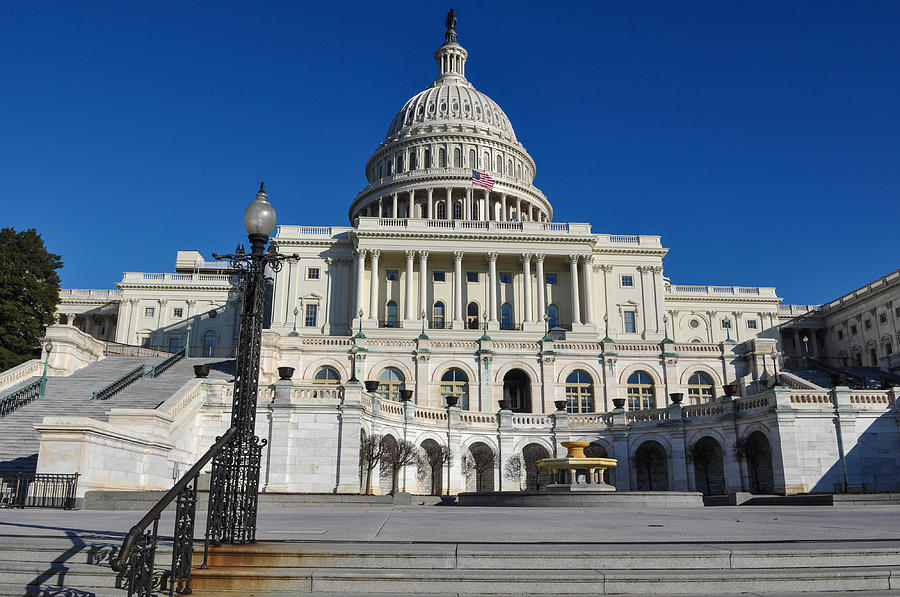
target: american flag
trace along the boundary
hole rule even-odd
[[[473,171],[473,176],[472,178],[473,184],[483,187],[489,190],[492,190],[494,186],[494,179],[486,173],[481,173],[477,171]]]

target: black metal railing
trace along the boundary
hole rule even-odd
[[[7,416],[22,406],[36,399],[40,396],[43,385],[47,382],[43,377],[1,398],[0,399],[0,418]]]
[[[142,364],[124,375],[104,388],[93,392],[92,400],[107,400],[133,383],[144,376],[144,371],[145,365]]]
[[[78,473],[68,474],[60,474],[21,472],[0,472],[0,507],[13,508],[45,508],[74,509],[76,505],[76,494]]]
[[[160,363],[151,367],[150,371],[147,373],[147,377],[152,378],[156,378],[162,374],[173,365],[185,357],[185,349],[180,350]]]
[[[156,595],[156,589],[168,590],[169,594],[191,592],[190,586],[199,475],[204,466],[221,452],[234,436],[237,429],[231,426],[127,534],[117,556],[110,564],[113,570],[120,573],[128,592],[128,596],[149,597]],[[158,580],[155,565],[159,521],[162,513],[172,502],[176,501],[175,527],[173,535],[172,560],[170,569],[162,573],[162,578]],[[209,530],[215,527],[209,521],[216,516],[211,491],[204,547],[204,562],[207,554],[209,543],[217,541],[217,537]],[[217,477],[215,469],[212,477]]]
[[[106,340],[104,348],[104,355],[112,355],[136,357],[146,357],[167,356],[172,353],[164,347],[160,346],[155,347],[151,346],[142,346],[125,344]]]

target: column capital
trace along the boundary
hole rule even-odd
[[[499,253],[497,252],[489,252],[488,251],[487,256],[489,262],[496,262],[499,255]]]
[[[571,254],[569,255],[568,256],[568,261],[572,264],[577,264],[578,262],[581,257],[581,255],[577,254]]]
[[[373,249],[370,251],[373,259],[378,259],[380,256],[381,250],[379,249]]]
[[[162,298],[164,299],[157,299],[157,301],[160,306],[164,306],[168,303],[168,299]]]
[[[603,272],[608,273],[612,271],[613,271],[614,267],[612,264],[600,264],[599,267]]]
[[[406,250],[405,252],[407,260],[413,260],[415,256],[416,252],[415,250]]]
[[[464,251],[454,251],[453,253],[455,261],[461,261],[464,255]]]
[[[533,256],[531,253],[526,253],[522,254],[521,259],[523,263],[528,263],[532,260]]]
[[[534,254],[534,256],[535,262],[539,262],[541,263],[543,262],[545,258],[545,254],[541,253]]]
[[[198,302],[194,299],[190,299],[186,301],[186,304],[190,307],[192,307]]]
[[[125,299],[129,304],[134,305],[138,303],[140,299],[132,298]]]
[[[418,252],[420,259],[427,259],[429,255],[429,251],[427,250],[419,250]]]
[[[365,258],[369,252],[369,250],[364,248],[358,248],[354,251],[354,255],[358,258]]]
[[[588,254],[590,255],[582,255],[579,260],[583,263],[592,264],[593,262],[593,255]]]

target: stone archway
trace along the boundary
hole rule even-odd
[[[531,381],[529,376],[521,369],[516,368],[509,371],[504,375],[503,382],[503,399],[508,401],[509,407],[513,412],[522,413],[532,413],[531,388]]]
[[[445,465],[441,447],[435,440],[427,439],[421,443],[421,448],[424,453],[417,471],[417,479],[419,483],[420,493],[427,490],[429,495],[442,495]]]
[[[393,471],[391,466],[387,461],[382,461],[379,472],[379,483],[380,493],[384,495],[391,493],[393,486]],[[380,441],[396,450],[397,448],[397,442],[393,436],[389,435],[384,435]]]
[[[655,441],[649,440],[644,442],[639,446],[632,459],[632,463],[636,471],[636,490],[641,491],[668,491],[669,487],[668,480],[668,462],[666,452],[662,445]]]
[[[467,491],[489,492],[494,490],[494,475],[496,464],[496,457],[491,447],[482,442],[474,442],[468,449],[468,453],[464,456],[463,468],[466,479],[466,487]]]
[[[774,493],[774,481],[771,446],[767,437],[760,431],[754,431],[744,439],[739,441],[736,447],[737,457],[745,461],[749,478],[749,488],[751,493]]]
[[[725,484],[724,458],[723,451],[718,441],[711,437],[706,436],[693,443],[688,450],[688,459],[693,463],[695,489],[706,495],[722,495],[726,493]]]
[[[551,482],[549,471],[537,469],[537,461],[550,457],[550,453],[545,446],[536,443],[532,443],[525,446],[522,451],[522,457],[524,468],[523,473],[525,477],[525,490],[530,491],[534,491]]]

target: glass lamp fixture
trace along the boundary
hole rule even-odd
[[[274,230],[276,225],[276,214],[274,209],[271,204],[267,201],[268,196],[265,190],[264,183],[260,183],[260,188],[255,199],[246,209],[244,213],[244,225],[250,237],[257,236],[263,236],[268,238]]]

